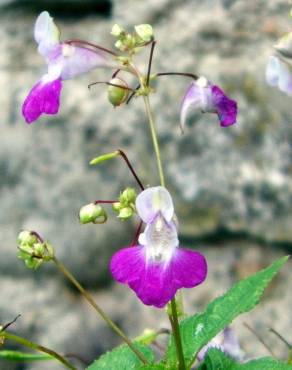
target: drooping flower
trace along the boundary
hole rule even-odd
[[[181,105],[180,120],[181,129],[183,130],[187,119],[187,115],[191,109],[203,112],[217,113],[221,126],[224,127],[230,126],[236,122],[237,112],[237,102],[226,96],[224,92],[217,86],[212,84],[205,77],[201,77],[197,80],[192,82],[187,91],[184,97]]]
[[[241,362],[244,358],[244,353],[240,346],[239,342],[234,332],[231,328],[227,326],[226,328],[217,335],[206,345],[199,352],[197,357],[199,361],[203,361],[207,351],[211,348],[217,348],[224,352],[228,355],[234,359]]]
[[[44,11],[38,17],[35,24],[34,33],[34,38],[38,45],[38,52],[45,58],[48,65],[48,71],[32,88],[24,102],[22,108],[22,113],[27,123],[30,123],[38,119],[41,114],[55,114],[58,112],[60,103],[60,95],[62,87],[62,81],[76,77],[89,71],[94,68],[107,66],[108,62],[105,53],[87,48],[79,45],[75,45],[64,42],[60,42],[60,33],[57,27],[54,23],[48,12]]]
[[[112,258],[110,265],[110,269],[114,278],[121,283],[128,284],[145,305],[152,305],[159,308],[164,307],[174,296],[177,290],[181,288],[191,288],[203,282],[207,274],[207,265],[204,256],[197,252],[189,249],[180,248],[177,232],[177,227],[174,217],[174,208],[172,199],[169,193],[164,187],[159,186],[149,188],[140,193],[136,200],[136,208],[138,213],[142,220],[146,225],[144,232],[140,235],[137,245],[119,250]]]
[[[266,70],[266,79],[269,85],[278,87],[282,91],[290,95],[292,94],[292,73],[291,68],[288,64],[281,60],[272,54],[269,58]]]

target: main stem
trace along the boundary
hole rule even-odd
[[[56,352],[52,350],[38,344],[34,342],[32,342],[26,339],[10,333],[5,332],[1,332],[1,336],[6,337],[4,338],[9,339],[21,344],[29,348],[43,352],[50,355],[50,356],[54,358],[60,362],[66,367],[69,369],[73,370],[77,370],[74,366],[69,363],[65,358]]]
[[[152,139],[156,157],[159,176],[160,178],[160,184],[165,187],[165,180],[160,153],[159,144],[157,137],[155,124],[153,116],[150,105],[149,98],[148,96],[144,96],[144,101],[146,113],[149,123]],[[171,314],[169,317],[173,332],[176,348],[179,365],[179,370],[186,370],[186,367],[184,358],[181,338],[180,334],[176,303],[175,298],[171,299]]]
[[[147,365],[148,361],[140,351],[136,349],[132,342],[123,332],[106,314],[96,303],[93,298],[81,285],[75,278],[59,260],[55,257],[53,257],[53,261],[61,272],[65,275],[68,279],[80,292],[89,303],[95,310],[111,328],[114,332],[120,336],[129,347],[137,356],[142,362]]]
[[[160,182],[161,186],[165,187],[165,180],[163,170],[161,157],[160,152],[159,145],[157,137],[155,124],[152,113],[148,96],[144,96],[144,102],[145,106],[146,114],[148,118],[153,144],[155,152],[158,169],[159,176],[160,178]]]

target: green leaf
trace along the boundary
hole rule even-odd
[[[0,360],[17,361],[21,362],[26,361],[36,361],[51,360],[55,359],[51,356],[46,354],[33,354],[16,351],[10,350],[4,350],[0,351]]]
[[[160,363],[156,364],[145,365],[141,367],[139,367],[139,370],[175,370],[177,369],[166,367],[166,365],[162,363],[158,364]]]
[[[226,293],[211,302],[203,313],[196,314],[185,319],[180,323],[180,328],[184,354],[187,363],[192,363],[198,351],[229,324],[233,321],[234,318],[243,313],[249,311],[257,305],[262,295],[264,290],[289,257],[287,256],[279,259],[267,268],[237,283]],[[174,364],[177,362],[175,344],[172,336],[167,349],[167,363]]]
[[[87,369],[88,370],[123,370],[130,370],[141,369],[142,365],[141,361],[133,352],[129,347],[125,345],[121,345],[113,350],[102,355],[99,359],[95,360]],[[152,350],[147,346],[135,343],[135,347],[141,352],[150,363],[154,361],[154,356]]]
[[[214,348],[210,348],[207,353],[203,364],[201,364],[198,370],[292,370],[292,366],[282,362],[270,357],[266,357],[255,360],[250,361],[242,364],[236,362],[218,349]]]

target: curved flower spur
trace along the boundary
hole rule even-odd
[[[174,297],[177,290],[181,288],[191,288],[200,284],[205,280],[207,273],[207,264],[204,256],[198,252],[188,249],[180,248],[177,233],[177,226],[174,219],[174,208],[171,196],[167,190],[161,186],[149,188],[140,193],[136,200],[136,208],[139,215],[146,225],[144,232],[140,234],[138,244],[134,246],[122,249],[113,256],[110,265],[110,269],[114,278],[121,283],[127,284],[137,295],[144,304],[162,308]]]
[[[48,67],[48,71],[32,88],[24,102],[22,108],[22,113],[27,123],[30,123],[38,119],[41,114],[54,114],[58,113],[60,102],[60,94],[62,87],[62,81],[70,79],[85,73],[97,67],[109,67],[110,63],[107,58],[106,52],[99,50],[94,50],[88,47],[80,41],[80,43],[76,44],[68,42],[60,42],[60,32],[47,11],[43,11],[38,17],[35,24],[34,33],[34,38],[38,45],[38,51],[46,60]]]

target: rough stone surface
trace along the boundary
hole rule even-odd
[[[184,136],[180,135],[178,124],[180,101],[190,80],[164,76],[157,85],[160,94],[152,95],[153,109],[157,114],[157,122],[168,186],[174,197],[182,238],[192,245],[191,241],[216,237],[220,245],[203,248],[209,262],[209,276],[206,284],[186,294],[187,308],[190,313],[203,308],[209,299],[226,290],[235,280],[264,266],[284,252],[269,247],[277,242],[291,246],[291,194],[291,98],[265,85],[264,74],[267,57],[276,39],[290,28],[289,8],[285,0],[256,1],[232,0],[183,1],[179,0],[147,1],[115,0],[111,18],[103,18],[93,13],[85,18],[55,17],[64,38],[81,38],[105,45],[112,41],[109,33],[114,22],[128,27],[138,23],[152,23],[158,40],[152,71],[185,71],[202,74],[225,89],[239,103],[238,124],[227,129],[220,128],[215,115],[192,115]],[[12,7],[0,13],[0,98],[1,114],[0,137],[0,293],[0,322],[7,322],[17,314],[23,313],[15,328],[16,332],[63,352],[75,352],[90,360],[119,342],[68,285],[64,283],[53,266],[46,266],[37,272],[27,271],[16,257],[15,239],[20,228],[36,229],[56,247],[58,256],[82,282],[93,291],[97,299],[132,336],[139,335],[145,326],[167,326],[164,313],[143,307],[125,287],[114,285],[98,290],[111,280],[107,267],[113,251],[131,242],[137,220],[121,223],[112,215],[106,225],[79,226],[77,216],[80,206],[97,199],[115,199],[124,187],[135,184],[127,168],[118,158],[93,169],[87,163],[95,156],[120,148],[126,151],[144,182],[153,185],[157,184],[156,168],[142,103],[134,98],[130,105],[114,109],[107,103],[105,90],[100,86],[87,90],[87,83],[108,79],[109,71],[94,71],[88,75],[64,84],[60,115],[53,117],[45,117],[30,126],[25,124],[20,112],[21,104],[30,88],[45,71],[45,64],[37,52],[31,33],[36,13]],[[266,355],[265,350],[242,324],[244,320],[258,330],[281,357],[286,356],[285,347],[266,330],[271,325],[292,341],[288,328],[291,324],[291,299],[287,287],[291,278],[291,262],[289,262],[259,308],[234,323],[248,356]],[[247,241],[225,243],[219,230],[247,237]],[[39,370],[38,364],[26,366],[25,370]],[[25,369],[9,364],[9,370]],[[62,369],[59,365],[50,364],[50,369]],[[263,242],[259,246],[250,240]]]

